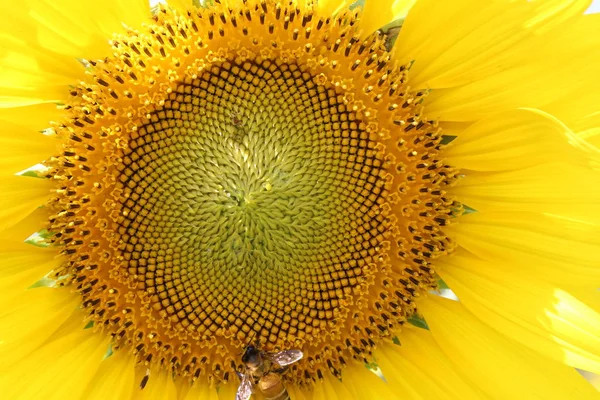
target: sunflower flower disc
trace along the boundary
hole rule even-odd
[[[227,381],[233,369],[242,369],[235,354],[255,339],[267,351],[302,347],[306,358],[294,367],[293,380],[307,384],[329,372],[339,376],[348,360],[372,361],[372,350],[380,338],[389,337],[415,311],[414,298],[422,291],[436,286],[429,260],[446,251],[450,243],[437,227],[446,223],[453,201],[445,196],[444,187],[452,182],[456,173],[438,158],[441,135],[433,122],[421,119],[418,103],[422,93],[410,93],[404,82],[404,68],[395,68],[380,36],[364,41],[354,35],[355,14],[345,13],[334,19],[317,18],[295,6],[261,2],[232,11],[219,5],[181,15],[162,7],[147,32],[114,39],[114,56],[100,62],[91,62],[91,77],[72,90],[68,108],[71,116],[58,131],[69,139],[62,155],[52,160],[52,176],[60,187],[49,227],[67,260],[56,276],[75,285],[93,322],[114,337],[115,346],[134,347],[139,362],[157,363],[194,380],[205,373],[217,382]]]

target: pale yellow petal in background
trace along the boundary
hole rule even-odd
[[[364,8],[360,17],[359,26],[363,36],[365,37],[393,21],[400,19],[405,18],[411,7],[412,7],[416,0],[365,0]]]
[[[550,102],[543,105],[540,108],[556,117],[568,125],[570,129],[576,132],[586,130],[600,126],[600,81],[597,79],[586,79],[578,82],[572,87],[558,98],[556,98]]]
[[[317,0],[316,7],[320,14],[325,17],[334,15],[345,8],[348,3],[344,0]]]
[[[219,400],[224,400],[235,399],[236,394],[238,386],[239,386],[238,382],[234,381],[231,381],[227,383],[220,383],[217,389],[218,395]]]
[[[168,5],[174,8],[180,12],[184,12],[187,10],[191,9],[193,6],[193,1],[191,0],[167,0]]]
[[[583,399],[599,399],[600,394],[572,368],[542,356],[500,334],[467,311],[463,305],[458,302],[435,296],[431,296],[419,302],[419,310],[423,313],[435,340],[443,351],[454,364],[454,368],[459,372],[470,377],[472,382],[480,387],[490,398],[499,400],[514,399],[542,399],[546,400]]]
[[[24,291],[9,299],[0,293],[0,375],[12,365],[26,357],[41,346],[68,318],[72,316],[80,302],[80,298],[68,289],[41,287]],[[45,361],[51,363],[46,366],[49,370],[54,366],[49,359]],[[30,376],[26,374],[19,377],[20,381],[25,376]]]
[[[199,380],[195,382],[194,386],[189,389],[183,398],[185,400],[218,400],[219,397],[216,388],[211,386],[207,381]]]
[[[547,163],[516,171],[490,172],[468,171],[464,175],[450,191],[460,202],[480,211],[510,210],[519,211],[545,212],[559,215],[563,212],[567,212],[569,216],[580,215],[582,219],[588,217],[595,221],[600,218],[600,174],[590,167],[583,167],[578,165],[561,163]],[[542,152],[544,146],[540,145]]]
[[[58,108],[54,103],[41,103],[23,107],[0,108],[0,124],[12,124],[35,131],[41,131],[41,130],[52,127],[51,121],[59,121],[65,117],[65,111]]]
[[[135,367],[135,358],[125,350],[116,351],[110,356],[101,361],[99,369],[85,391],[86,395],[85,400],[130,399],[134,389]],[[100,335],[103,333],[96,333]]]
[[[452,165],[459,168],[480,171],[498,171],[522,169],[559,160],[566,163],[586,165],[586,157],[591,150],[583,141],[563,124],[555,118],[539,110],[527,109],[517,109],[498,113],[477,122],[458,134],[457,138],[448,146],[443,149],[444,158]]]
[[[9,36],[20,36],[29,44],[42,49],[76,58],[99,58],[110,54],[109,41],[115,33],[125,33],[124,24],[133,28],[139,28],[143,22],[150,22],[149,2],[144,0],[90,0],[83,2],[75,0],[25,0],[18,3],[7,3],[3,9],[7,24],[3,24],[0,33]]]
[[[396,393],[393,388],[372,372],[368,370],[365,366],[354,362],[352,362],[342,371],[342,381],[347,388],[353,393],[355,399],[366,399],[370,398],[391,399],[402,399],[401,394]]]
[[[452,50],[448,54],[462,54],[470,60],[465,64],[478,63],[473,67],[459,69],[464,73],[464,77],[452,77],[443,82],[439,78],[419,79],[414,83],[410,83],[412,87],[434,88],[424,102],[429,117],[452,121],[473,121],[495,112],[521,107],[544,109],[545,105],[553,103],[552,109],[557,109],[570,101],[569,95],[584,82],[594,82],[600,65],[600,54],[597,50],[600,46],[600,13],[575,17],[567,21],[560,27],[520,42],[496,57],[488,56],[487,61],[483,62],[469,52],[463,53]],[[585,98],[593,104],[598,104],[600,97],[599,90],[589,92]],[[570,127],[573,122],[574,116],[567,112],[559,117]],[[509,33],[509,38],[519,38],[518,34]],[[462,61],[454,60],[455,65],[463,65]],[[450,70],[444,69],[440,73],[448,74]],[[424,62],[430,68],[430,64]]]
[[[52,249],[38,247],[33,245],[9,239],[3,238],[2,243],[3,248],[0,252],[0,303],[9,306],[13,303],[9,300],[15,296],[23,294],[29,287],[37,282],[58,266],[60,262],[56,259],[56,251]]]
[[[407,327],[402,330],[398,336],[400,345],[389,342],[385,342],[378,345],[375,356],[386,380],[394,392],[400,394],[403,400],[420,399],[454,399],[459,400],[466,399],[482,400],[488,397],[470,382],[455,369],[452,363],[442,351],[433,338],[430,332],[424,329]]]
[[[436,270],[470,312],[475,316],[498,331],[529,348],[545,356],[574,367],[600,373],[600,315],[588,306],[554,284],[522,274],[518,269],[507,269],[503,263],[482,260],[464,252],[439,259]]]
[[[139,386],[146,372],[146,368],[143,365],[136,368],[136,374],[134,380],[134,388],[131,399],[136,400],[177,400],[178,396],[176,387],[171,374],[164,369],[152,368],[146,384],[143,389]]]
[[[0,389],[5,398],[13,400],[29,400],[33,399],[58,400],[83,398],[86,389],[95,375],[108,349],[109,336],[92,332],[92,329],[79,329],[52,342],[38,349],[22,360],[0,374]],[[24,377],[32,377],[32,379],[24,379]]]
[[[150,17],[148,1],[142,0],[94,0],[83,2],[75,0],[25,0],[18,2],[3,2],[0,6],[0,11],[3,17],[3,23],[0,27],[0,41],[3,45],[0,51],[0,107],[12,107],[47,102],[61,102],[68,97],[68,85],[76,83],[84,76],[84,68],[77,59],[102,58],[111,55],[109,41],[115,33],[126,33],[125,25],[138,29],[144,21],[148,22]]]
[[[0,170],[14,174],[41,162],[49,158],[55,154],[61,143],[54,136],[50,136],[23,126],[6,122],[0,122]]]
[[[521,41],[532,36],[537,28],[563,20],[568,15],[581,14],[589,5],[590,1],[555,1],[537,2],[492,0],[483,2],[479,0],[460,0],[448,2],[441,2],[434,0],[419,0],[409,13],[396,44],[396,56],[400,62],[407,63],[414,60],[410,75],[412,87],[435,88],[451,87],[468,83],[491,75],[505,69],[507,55],[514,57],[520,56],[519,50],[523,50],[527,46]]]
[[[50,211],[46,208],[42,207],[35,210],[17,224],[0,232],[0,240],[4,241],[8,244],[5,247],[5,251],[12,251],[22,249],[20,248],[26,244],[21,243],[30,237],[30,236],[44,228],[50,214]],[[47,256],[47,261],[54,258],[55,254],[51,249],[46,249],[48,254],[52,253],[52,255]],[[26,251],[28,252],[32,249],[29,247],[25,247]]]
[[[76,59],[69,59],[70,64],[69,68],[65,68],[59,61],[67,59],[63,56],[43,54],[30,48],[28,43],[22,42],[8,49],[4,48],[0,50],[0,107],[16,107],[48,102],[61,102],[68,97],[68,84],[77,83],[83,76],[84,68]]]
[[[0,231],[12,226],[28,216],[32,212],[37,208],[44,205],[51,195],[51,192],[54,187],[54,183],[47,179],[10,175],[5,174],[0,179]]]
[[[476,212],[458,217],[456,223],[444,228],[445,232],[455,240],[457,244],[480,258],[504,264],[505,271],[517,270],[532,277],[561,285],[569,285],[588,288],[597,287],[600,280],[600,227],[571,220],[541,214],[510,212]]]
[[[322,381],[316,383],[313,392],[313,399],[334,400],[359,400],[350,391],[344,381],[340,381],[332,375],[327,374]],[[370,373],[369,371],[365,371],[365,374]]]

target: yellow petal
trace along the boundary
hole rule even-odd
[[[393,388],[382,379],[376,375],[365,366],[354,362],[352,362],[342,371],[342,382],[354,396],[355,399],[367,399],[371,398],[384,399],[401,399],[401,395],[394,392]]]
[[[14,297],[23,294],[34,284],[44,277],[55,268],[59,265],[59,261],[55,260],[56,252],[54,249],[43,248],[21,242],[8,240],[3,240],[4,249],[0,251],[0,291],[3,295],[0,299],[0,303],[4,306],[10,307]]]
[[[16,173],[37,164],[54,155],[60,143],[55,137],[47,135],[41,133],[22,126],[4,122],[0,126],[0,168],[4,171]]]
[[[493,328],[520,343],[545,356],[574,367],[600,373],[600,315],[567,292],[547,282],[524,275],[517,271],[507,271],[505,264],[485,261],[463,253],[439,259],[437,271],[472,314]]]
[[[404,18],[417,0],[366,0],[365,2],[363,11],[360,18],[359,26],[363,33],[363,36],[367,36],[386,25],[395,20]]]
[[[218,386],[217,390],[218,394],[218,398],[221,400],[226,400],[235,399],[236,394],[238,386],[240,386],[238,384],[233,382],[228,382],[230,383],[223,383]]]
[[[167,0],[168,5],[172,7],[181,12],[184,12],[194,7],[193,0]]]
[[[35,399],[58,400],[84,398],[85,390],[95,375],[108,348],[108,336],[101,333],[95,333],[90,329],[79,329],[44,346],[31,354],[26,358],[0,374],[0,384],[5,398],[13,400],[28,400]]]
[[[71,65],[67,70],[60,64],[61,56],[49,56],[40,51],[28,50],[29,46],[26,42],[19,42],[19,44],[0,51],[0,88],[2,92],[0,96],[0,107],[17,107],[40,103],[55,102],[62,102],[68,95],[68,85],[77,82],[83,75],[84,69],[75,59],[69,60]]]
[[[429,331],[418,328],[406,328],[399,334],[400,346],[389,342],[378,345],[376,356],[377,362],[390,386],[395,393],[402,393],[402,399],[483,399],[487,397],[455,369],[451,362],[441,350]]]
[[[141,388],[140,384],[147,371],[145,367],[137,367],[137,373],[134,379],[134,388],[131,399],[136,400],[177,400],[177,390],[172,375],[161,368],[152,368],[150,371],[149,377],[145,386]]]
[[[414,60],[411,70],[411,87],[438,88],[451,87],[468,83],[491,75],[506,69],[507,55],[514,57],[521,56],[526,47],[522,40],[532,37],[534,32],[542,26],[555,24],[569,16],[582,13],[589,6],[589,1],[501,1],[460,0],[449,2],[439,2],[435,0],[419,0],[409,13],[396,43],[396,55],[403,64]]]
[[[0,240],[7,242],[6,251],[18,249],[25,244],[21,243],[29,238],[33,234],[42,230],[45,226],[50,214],[49,208],[42,207],[35,210],[17,224],[0,232]],[[31,250],[31,247],[24,247],[23,250],[27,251]],[[48,259],[52,257],[48,254]]]
[[[130,399],[134,388],[134,384],[135,358],[125,350],[116,351],[110,356],[101,361],[99,369],[85,391],[87,400],[123,399]]]
[[[448,163],[459,168],[480,171],[500,171],[526,168],[559,160],[566,163],[585,165],[587,152],[592,150],[563,124],[551,116],[538,110],[528,109],[517,109],[499,113],[479,121],[458,134],[457,138],[443,151]]]
[[[10,299],[10,304],[6,304],[4,294],[0,301],[2,305],[0,313],[0,371],[4,370],[25,357],[41,346],[74,312],[80,301],[78,296],[70,293],[68,289],[60,289],[40,287],[28,290]]]
[[[3,124],[17,125],[22,129],[26,128],[35,131],[40,131],[51,126],[50,121],[58,121],[65,117],[64,110],[59,109],[55,104],[49,103],[42,103],[24,107],[0,108],[0,130],[4,132]]]
[[[506,212],[489,213],[477,212],[458,217],[457,223],[445,228],[446,233],[453,237],[459,245],[480,258],[504,264],[506,270],[517,269],[528,275],[541,279],[566,285],[596,287],[600,279],[600,227],[542,214]]]
[[[313,393],[313,399],[340,400],[351,400],[356,398],[349,390],[343,381],[339,381],[338,379],[333,376],[328,374],[321,382],[316,382]],[[365,371],[368,373],[370,371]],[[375,396],[375,393],[372,394]]]
[[[3,238],[2,243],[3,247],[0,251],[0,277],[4,279],[10,276],[17,275],[25,271],[33,270],[42,276],[51,271],[55,266],[59,264],[59,260],[55,260],[57,250],[49,248],[44,248],[25,243],[15,240],[10,240]]]
[[[0,182],[0,190],[3,194],[0,198],[0,231],[17,223],[26,217],[38,207],[44,205],[51,195],[54,183],[47,179],[9,175],[6,177],[6,171]]]
[[[109,41],[115,33],[124,33],[123,24],[136,28],[140,27],[142,23],[150,21],[149,2],[141,0],[92,0],[84,2],[73,0],[57,0],[53,1],[37,0],[24,0],[23,2],[7,5],[4,11],[9,23],[2,27],[1,34],[8,36],[17,36],[19,33],[24,40],[35,48],[45,49],[60,54],[81,58],[99,58],[110,54]]]
[[[483,323],[466,310],[461,303],[431,295],[419,303],[420,310],[425,317],[435,340],[453,362],[456,370],[469,377],[473,383],[478,385],[490,398],[502,400],[509,399],[527,399],[562,400],[570,398],[585,399],[598,399],[600,394],[573,369],[541,356],[498,333]]]
[[[585,130],[600,126],[600,112],[598,108],[600,101],[600,82],[597,80],[582,80],[576,85],[572,87],[560,97],[547,104],[544,104],[541,108],[545,111],[553,115],[565,123],[574,131],[578,131]]]
[[[316,6],[319,14],[325,16],[325,17],[334,15],[344,9],[347,5],[347,1],[343,0],[317,0],[317,4]]]
[[[196,381],[193,387],[190,388],[185,395],[184,400],[218,400],[218,394],[215,387],[211,387],[208,382],[204,382]]]
[[[306,390],[295,385],[287,386],[287,390],[291,400],[316,400],[313,396],[311,391]]]
[[[569,101],[568,95],[577,87],[585,85],[589,87],[594,84],[600,62],[600,54],[596,51],[600,44],[600,14],[593,14],[575,17],[544,34],[533,36],[531,40],[525,40],[497,57],[492,57],[487,50],[480,52],[473,48],[469,51],[455,53],[456,49],[448,50],[448,53],[459,54],[469,59],[468,64],[475,67],[464,69],[464,77],[450,77],[445,81],[421,78],[410,86],[428,88],[445,86],[447,88],[433,90],[424,102],[428,116],[442,120],[457,121],[473,121],[495,112],[522,107],[544,109],[544,105],[563,99],[561,104]],[[500,36],[495,36],[503,49],[507,42],[512,44],[512,39],[520,36],[509,34],[509,40]],[[481,62],[480,53],[483,58],[488,56],[489,62]],[[498,35],[502,32],[493,30],[491,35]],[[454,60],[455,65],[462,65],[460,60]],[[455,22],[450,16],[444,16],[449,21]],[[462,26],[462,18],[458,18],[461,23],[455,25]],[[444,32],[441,28],[437,27],[437,31]],[[430,68],[430,63],[423,63]],[[450,73],[443,70],[444,75]],[[482,46],[490,43],[481,43]],[[478,16],[475,20],[480,21]]]
[[[115,33],[125,33],[124,24],[136,28],[149,19],[149,2],[142,0],[95,0],[83,2],[74,0],[25,0],[21,2],[4,2],[0,10],[3,16],[3,23],[0,29],[0,40],[3,44],[0,54],[0,88],[2,92],[0,99],[0,107],[12,107],[47,102],[62,102],[68,95],[68,85],[76,82],[84,76],[84,68],[76,58],[101,58],[111,54],[109,41]]]
[[[557,163],[547,163],[520,170],[503,172],[467,172],[464,177],[460,179],[451,191],[459,201],[479,211],[513,210],[555,213],[560,215],[562,211],[577,212],[584,218],[588,215],[595,216],[600,210],[600,174],[591,168],[571,164]]]

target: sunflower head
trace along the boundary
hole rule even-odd
[[[100,33],[81,37],[49,54],[43,33],[53,5],[32,13],[38,23],[32,53],[37,63],[69,55],[78,67],[57,93],[34,107],[46,110],[46,101],[60,105],[43,137],[58,143],[56,153],[44,156],[42,179],[46,203],[31,217],[44,232],[41,251],[58,255],[40,285],[54,294],[70,292],[69,301],[51,300],[48,307],[70,310],[54,319],[47,343],[43,337],[23,357],[27,366],[39,346],[43,355],[63,343],[63,333],[87,323],[86,333],[111,346],[96,374],[129,374],[146,394],[176,385],[177,397],[217,386],[223,399],[250,368],[242,355],[251,344],[267,362],[252,365],[277,388],[279,376],[292,395],[319,398],[364,398],[373,394],[360,383],[369,381],[377,398],[389,396],[385,384],[363,368],[381,369],[394,390],[429,399],[459,393],[455,398],[481,398],[492,392],[511,398],[503,385],[470,384],[463,374],[493,375],[485,358],[502,360],[514,354],[539,352],[557,362],[564,350],[571,366],[595,369],[592,347],[570,345],[579,337],[542,320],[498,294],[519,292],[511,286],[579,288],[599,277],[595,213],[600,191],[572,183],[597,182],[597,149],[569,128],[548,113],[573,92],[559,86],[543,101],[526,82],[540,71],[573,83],[554,62],[539,63],[529,54],[539,48],[538,59],[555,55],[542,44],[559,38],[571,17],[588,26],[577,5],[556,7],[535,3],[435,5],[428,0],[383,2],[381,11],[372,0],[360,8],[326,2],[250,0],[204,4],[158,4],[151,12],[140,5],[143,23],[97,24]],[[272,354],[299,349],[303,358],[284,369],[275,368]],[[56,0],[66,4],[79,25],[97,23],[71,0]],[[442,276],[462,302],[435,300]],[[554,321],[575,319],[565,309],[582,310],[587,302],[572,299]],[[377,28],[407,15],[400,36]],[[17,111],[5,118],[13,126],[30,125]],[[489,347],[479,339],[493,337],[493,357],[481,356]],[[537,367],[523,362],[523,376],[536,376]],[[13,84],[16,102],[31,88]],[[62,76],[64,65],[50,62],[53,76]],[[570,125],[585,124],[571,114],[563,112]],[[86,337],[75,348],[98,347]],[[506,81],[519,96],[498,89]],[[129,7],[114,4],[109,14]],[[22,210],[34,202],[29,201],[10,210]],[[591,308],[588,314],[594,322],[600,319]],[[464,24],[447,22],[460,15]]]
[[[85,60],[89,76],[71,89],[66,108],[69,116],[55,128],[65,142],[62,152],[46,163],[58,188],[48,229],[53,234],[49,242],[59,247],[65,260],[53,277],[76,288],[92,322],[113,337],[114,347],[133,348],[138,362],[157,363],[193,380],[204,374],[219,382],[232,377],[231,368],[242,369],[237,354],[254,336],[265,351],[302,348],[307,357],[294,368],[294,381],[308,384],[330,372],[339,377],[345,364],[353,359],[373,363],[372,350],[381,338],[391,338],[415,311],[414,297],[437,285],[430,261],[451,248],[448,239],[439,229],[459,207],[444,191],[458,173],[439,158],[442,135],[436,123],[422,117],[420,102],[426,93],[411,91],[406,84],[406,66],[397,65],[385,48],[385,34],[362,35],[357,26],[357,12],[345,11],[327,18],[297,5],[261,1],[228,7],[222,4],[179,12],[161,6],[145,30],[112,39],[113,54],[102,61]]]

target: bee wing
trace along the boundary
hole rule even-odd
[[[294,363],[300,360],[303,356],[302,351],[298,350],[288,350],[275,353],[270,355],[271,360],[283,367]]]
[[[236,400],[247,400],[251,397],[253,385],[248,375],[244,374],[242,376],[242,380],[237,390],[236,396]]]

